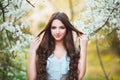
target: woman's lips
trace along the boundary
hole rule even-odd
[[[56,38],[58,38],[62,35],[55,35]]]

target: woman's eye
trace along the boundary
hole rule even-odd
[[[55,29],[57,27],[51,27],[51,29]]]
[[[61,29],[65,29],[67,27],[61,26],[59,27],[58,28]],[[55,29],[58,27],[53,26],[52,25],[51,29]]]
[[[63,26],[59,27],[62,29],[65,29],[65,27]]]

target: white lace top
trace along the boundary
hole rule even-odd
[[[47,61],[47,65],[46,68],[48,75],[48,80],[66,80],[67,74],[69,70],[69,65],[70,61],[69,56],[68,58],[66,53],[62,58],[59,58],[61,59],[56,58],[54,54],[52,54],[48,57]]]

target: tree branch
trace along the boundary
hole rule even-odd
[[[99,28],[95,31],[93,32],[96,33],[101,29],[103,28],[101,27],[104,27],[108,21],[110,17],[110,16],[113,12],[115,9],[116,8],[113,8],[110,14],[107,18],[104,24]]]
[[[111,32],[106,35],[107,36],[111,34],[113,32],[117,30],[119,30],[119,28],[114,28]]]
[[[0,3],[0,5],[2,12],[3,22],[5,22],[5,13],[2,3]]]
[[[106,80],[110,80],[109,79],[106,73],[102,60],[100,55],[99,46],[98,48],[98,43],[97,34],[96,36],[96,48],[99,61],[103,72]]]
[[[29,4],[33,7],[36,7],[28,0],[26,0],[28,3]]]
[[[8,1],[7,6],[6,4],[3,8],[2,2],[0,2],[0,8],[1,10],[6,8],[9,4],[9,0],[6,1]]]
[[[104,66],[101,58],[99,49],[98,44],[97,34],[96,36],[95,34],[96,39],[95,37],[96,41],[96,48],[98,57],[100,64],[101,67],[104,74],[106,80],[110,80],[109,79],[104,68]],[[107,22],[109,19],[110,15],[109,15],[104,24],[99,28],[95,31],[93,32],[96,32],[100,30]],[[92,17],[95,22],[94,16],[93,18],[93,14],[92,16]],[[112,15],[112,13],[114,10],[114,8],[111,13]],[[95,28],[95,25],[94,26]]]
[[[5,19],[5,9],[9,4],[9,0],[8,0],[8,4],[4,7],[3,6],[0,2],[1,11],[2,10],[3,22],[7,21]],[[9,47],[12,48],[12,47],[8,34],[9,33],[5,30],[6,35]],[[11,54],[12,54],[15,59],[13,52],[14,54],[14,50]]]
[[[8,2],[6,6],[2,8],[5,9],[9,4],[9,0],[8,1]]]
[[[71,20],[73,20],[74,16],[74,11],[73,7],[72,0],[69,0],[70,11],[71,15]]]
[[[69,0],[70,11],[71,15],[71,20],[73,20],[74,10],[73,12],[73,7],[72,0]]]

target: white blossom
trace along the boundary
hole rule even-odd
[[[112,29],[117,29],[118,31],[117,35],[118,35],[119,38],[120,32],[119,34],[120,28],[120,1],[118,0],[86,0],[87,7],[86,11],[82,12],[82,15],[84,18],[85,19],[90,23],[86,24],[81,20],[79,20],[73,24],[78,27],[80,27],[78,28],[84,32],[84,33],[89,35],[94,34],[96,34],[95,31],[101,28],[101,29],[109,31],[104,33],[106,34],[106,35],[112,32],[114,30]],[[107,21],[110,24],[109,27],[103,24],[106,24]],[[103,38],[106,36],[100,35],[102,36],[98,38]]]

